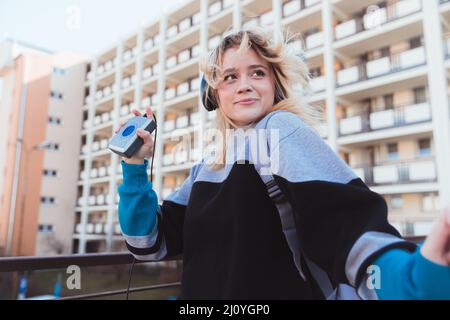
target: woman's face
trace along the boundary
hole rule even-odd
[[[275,82],[273,72],[266,61],[260,58],[252,48],[240,54],[237,53],[238,48],[230,48],[224,53],[223,62],[223,71],[218,88],[217,87],[220,107],[225,115],[233,121],[239,127],[248,125],[262,118],[272,110],[275,92]]]

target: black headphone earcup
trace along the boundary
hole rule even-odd
[[[213,111],[218,108],[217,107],[217,103],[216,103],[214,98],[211,93],[210,91],[207,98],[207,93],[206,93],[208,86],[208,84],[204,76],[204,74],[201,79],[200,89],[202,104],[204,106],[207,111]]]

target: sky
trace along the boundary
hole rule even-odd
[[[181,1],[177,0],[48,0],[0,0],[0,42],[6,38],[12,38],[45,49],[56,52],[67,51],[77,52],[89,55],[94,55],[111,46],[121,38],[130,34],[138,29],[141,24],[147,24],[160,16],[166,10],[178,6]]]

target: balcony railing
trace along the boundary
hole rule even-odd
[[[402,18],[420,11],[422,9],[420,0],[402,0],[392,5],[382,8],[378,8],[374,7],[375,10],[371,10],[370,6],[363,17],[345,21],[337,25],[335,29],[335,36],[336,40],[343,39],[362,32],[376,28],[393,21]]]
[[[426,62],[425,47],[418,47],[397,54],[370,61],[364,64],[360,64],[337,71],[337,86],[341,87],[346,85],[379,77],[417,67],[425,64]]]
[[[364,165],[355,167],[354,172],[369,186],[392,185],[425,182],[433,182],[437,181],[436,165],[433,159],[424,159],[416,158],[418,159],[406,160],[401,160],[397,162],[385,163],[386,164],[381,163],[374,166]]]
[[[75,265],[81,268],[94,267],[127,265],[133,263],[133,255],[124,252],[124,253],[85,254],[64,255],[49,257],[0,257],[0,272],[4,273],[11,272],[24,272],[44,270],[55,270],[62,269],[67,270],[68,266]],[[127,292],[126,288],[116,290],[102,291],[83,294],[75,295],[58,298],[53,298],[56,300],[75,300],[111,297],[125,294]],[[181,283],[180,280],[175,282],[163,283],[138,287],[130,287],[129,293],[133,293],[152,290],[180,287]],[[181,257],[173,257],[164,261],[179,261]],[[145,262],[145,264],[152,265],[158,264],[160,262]],[[142,264],[144,262],[136,261],[137,264]],[[13,286],[17,285],[13,282]]]
[[[68,266],[75,265],[81,268],[96,267],[123,266],[130,265],[133,261],[133,256],[128,253],[125,252],[121,253],[110,253],[82,254],[66,255],[46,257],[0,257],[0,273],[8,273],[15,272],[20,273],[24,272],[48,270],[55,270],[62,269],[67,270]],[[53,299],[62,300],[85,300],[87,299],[112,297],[126,294],[127,290],[125,287],[121,289],[105,291],[96,291],[84,294],[73,295]],[[181,286],[181,279],[174,279],[176,281],[136,287],[130,287],[129,293],[134,293],[161,289],[178,288]],[[423,241],[426,238],[422,236],[405,237],[406,240],[416,243]],[[160,262],[144,262],[136,261],[137,264],[154,265],[160,264]],[[163,261],[169,262],[172,261],[181,261],[181,257],[177,256]],[[12,283],[13,291],[17,290],[16,283]]]
[[[394,108],[370,113],[363,113],[350,117],[339,120],[339,135],[342,136],[362,133],[391,128],[404,126],[431,121],[432,118],[430,104],[427,102],[417,104],[413,103],[395,107]]]

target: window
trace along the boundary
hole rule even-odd
[[[53,66],[53,71],[52,69],[53,74],[57,75],[61,75],[61,76],[65,75],[65,70],[60,68],[54,67]]]
[[[421,204],[421,208],[423,212],[435,212],[439,210],[439,197],[438,193],[424,193],[423,195],[422,193]]]
[[[410,49],[412,49],[417,48],[422,46],[422,40],[420,36],[419,37],[411,38],[409,41]]]
[[[43,171],[43,175],[49,177],[57,177],[57,170],[45,169]]]
[[[41,196],[41,204],[49,204],[51,205],[55,204],[55,198],[50,196]]]
[[[50,124],[54,124],[59,125],[61,124],[61,119],[59,118],[50,116],[48,119],[48,121]]]
[[[399,159],[398,146],[398,144],[396,143],[389,143],[388,145],[387,143],[388,159],[391,160],[395,160]]]
[[[393,109],[394,105],[394,98],[393,94],[383,95],[384,102],[384,106],[386,110],[389,109]]]
[[[51,90],[50,95],[52,98],[56,99],[61,100],[63,99],[63,95],[62,93]]]
[[[53,231],[53,225],[49,224],[39,224],[38,229],[39,232],[44,233],[52,233]]]
[[[431,142],[430,138],[426,138],[418,140],[419,156],[430,156],[431,154]]]
[[[425,87],[419,87],[413,89],[414,95],[414,103],[417,104],[426,102],[427,98],[426,97],[426,92]]]
[[[389,198],[389,205],[390,209],[395,210],[401,210],[403,207],[403,200],[402,195],[391,195]]]
[[[52,150],[56,151],[59,150],[59,144],[57,143],[49,143],[46,148],[48,150]]]

